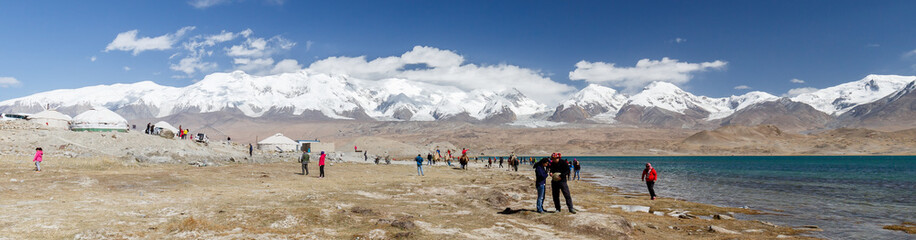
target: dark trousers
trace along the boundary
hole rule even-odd
[[[325,176],[324,169],[324,167],[326,166],[322,165],[320,166],[319,167],[320,173],[320,177],[324,177]]]
[[[308,175],[309,171],[308,173],[308,165],[306,164],[301,164],[302,168],[302,174],[304,175]]]
[[[654,186],[655,182],[653,181],[646,181],[647,187],[651,197],[653,198],[656,197],[655,191],[654,190]]]
[[[567,183],[567,181],[552,181],[551,184],[552,191],[552,195],[556,210],[558,213],[561,209],[560,201],[559,197],[561,191],[564,196],[566,204],[570,211],[574,210],[572,200]]]

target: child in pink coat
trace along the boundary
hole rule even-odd
[[[42,162],[43,154],[42,148],[38,147],[40,148],[36,148],[36,151],[33,161],[36,167],[36,172],[41,172],[41,170],[40,163]]]

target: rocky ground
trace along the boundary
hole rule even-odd
[[[583,182],[570,182],[578,214],[564,212],[540,214],[533,212],[535,197],[530,171],[523,165],[518,173],[472,165],[471,170],[461,170],[441,165],[426,168],[426,177],[417,176],[415,167],[405,161],[390,165],[377,165],[351,160],[327,166],[327,178],[316,178],[317,168],[313,162],[309,176],[298,175],[299,167],[296,162],[254,163],[224,163],[219,166],[198,167],[186,164],[158,164],[126,162],[121,159],[47,157],[41,173],[34,173],[29,162],[18,157],[2,156],[0,160],[0,196],[0,239],[272,239],[281,238],[304,239],[495,239],[518,238],[545,239],[631,239],[689,238],[710,239],[734,238],[749,239],[793,238],[799,233],[809,230],[775,226],[764,222],[731,219],[735,213],[754,214],[749,210],[718,207],[669,199],[650,201],[646,197],[621,194],[612,189]],[[545,205],[552,211],[552,203],[549,199]]]

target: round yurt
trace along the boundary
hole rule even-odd
[[[121,116],[103,107],[95,107],[74,117],[71,123],[70,127],[72,131],[108,132],[127,132],[128,128],[129,128],[127,120]]]
[[[258,148],[262,150],[271,151],[282,151],[280,152],[289,151],[297,151],[298,143],[287,137],[279,133],[274,135],[263,140],[258,143]]]
[[[162,133],[166,130],[170,131],[173,134],[177,134],[179,130],[170,124],[164,121],[160,121],[152,125],[156,126],[155,127],[154,132],[161,135],[161,133]]]
[[[46,128],[51,129],[69,129],[72,119],[71,117],[65,114],[58,112],[54,110],[47,110],[28,116],[27,119],[28,121],[37,123]]]

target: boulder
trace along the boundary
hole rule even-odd
[[[712,225],[710,227],[709,225],[708,231],[717,233],[730,234],[741,234],[741,233],[723,228],[718,226]]]
[[[651,208],[647,206],[631,205],[612,205],[609,207],[614,208],[619,208],[625,211],[626,212],[642,212],[649,213],[650,209]]]
[[[713,219],[722,220],[731,220],[735,219],[731,216],[722,214],[717,214],[713,216]]]

